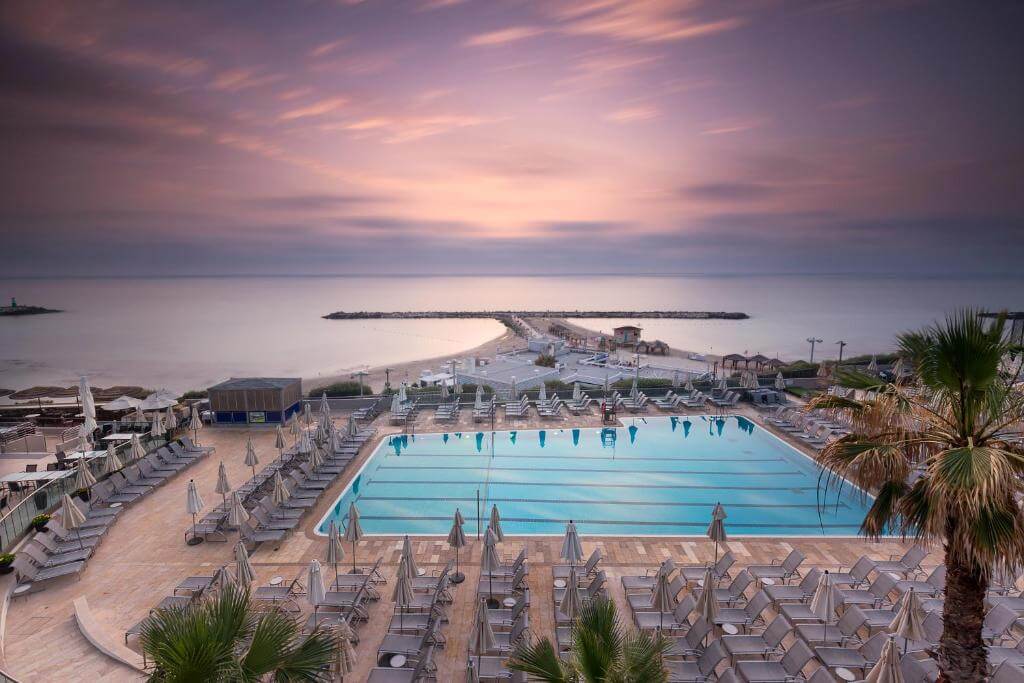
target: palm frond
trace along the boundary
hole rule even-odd
[[[520,642],[508,660],[508,667],[512,670],[522,671],[532,677],[547,683],[575,683],[578,679],[573,669],[560,658],[556,648],[548,638],[537,640],[524,640]]]

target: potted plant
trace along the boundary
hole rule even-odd
[[[88,502],[90,498],[90,488],[79,488],[74,491],[72,495],[79,498],[84,502]]]
[[[47,514],[40,514],[33,518],[30,523],[31,527],[38,532],[47,532],[47,525],[51,518],[51,515]]]
[[[13,567],[11,566],[15,558],[15,554],[6,553],[4,554],[0,554],[0,575],[8,574],[13,571]]]

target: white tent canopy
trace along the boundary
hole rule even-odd
[[[139,406],[142,410],[162,410],[177,405],[177,398],[170,392],[164,389],[160,389],[142,400]]]

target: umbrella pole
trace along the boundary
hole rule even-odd
[[[356,553],[355,546],[356,542],[352,540],[352,573],[355,574],[357,573],[356,566]]]

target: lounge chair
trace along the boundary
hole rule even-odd
[[[410,667],[402,667],[380,666],[372,668],[366,683],[419,683],[432,678],[435,668],[433,663],[434,647],[430,646]]]
[[[594,599],[600,596],[606,596],[606,576],[603,571],[599,571],[591,580],[580,595],[582,601],[586,602]],[[567,588],[553,588],[553,599],[556,606],[561,604]]]
[[[644,611],[654,611],[653,602],[653,585],[650,591],[639,593],[628,593],[626,596],[628,603],[633,612]],[[685,584],[683,578],[679,574],[670,581],[668,588],[670,594],[674,596],[678,595],[682,590]]]
[[[269,529],[253,526],[249,519],[240,527],[239,532],[241,539],[248,549],[250,550],[266,542],[272,542],[279,545],[287,535],[287,530]]]
[[[595,548],[583,566],[574,566],[559,564],[552,566],[552,575],[553,579],[565,579],[569,577],[571,569],[575,568],[578,577],[583,577],[590,576],[596,572],[599,563],[604,556],[600,548]],[[525,560],[525,547],[522,554]]]
[[[814,658],[814,654],[808,645],[800,641],[795,641],[779,661],[745,661],[737,662],[735,668],[738,674],[746,681],[756,681],[766,683],[783,683],[795,680],[799,680],[802,669]]]
[[[759,582],[765,579],[780,580],[784,582],[800,575],[799,568],[806,556],[801,551],[794,549],[781,562],[774,560],[768,565],[749,565],[746,570]]]
[[[711,568],[713,578],[718,581],[729,576],[729,571],[735,563],[735,558],[731,551],[726,551]],[[680,575],[688,583],[699,581],[703,579],[708,568],[707,566],[687,566],[679,568]]]
[[[37,565],[28,557],[18,553],[11,565],[15,570],[18,582],[31,584],[35,587],[63,577],[72,576],[79,578],[85,567],[85,562],[83,561],[58,565],[50,568],[42,568]]]
[[[865,589],[835,589],[836,600],[842,606],[861,605],[876,609],[884,605],[892,605],[888,596],[896,588],[897,580],[891,573],[880,573],[872,583]]]
[[[812,599],[822,572],[820,568],[812,567],[798,585],[778,585],[764,586],[763,590],[767,593],[776,607],[785,603],[803,603]]]
[[[830,573],[830,584],[835,587],[841,587],[846,586],[855,588],[867,583],[869,574],[875,569],[876,562],[865,555],[858,559],[848,572],[842,571],[842,567],[839,567],[839,571]]]
[[[946,567],[943,563],[936,566],[933,570],[923,581],[919,580],[902,580],[897,582],[895,589],[901,596],[912,589],[919,595],[923,597],[932,597],[941,595],[945,591],[946,577]]]
[[[715,625],[730,624],[736,625],[746,632],[756,625],[764,623],[763,613],[771,604],[771,600],[764,591],[759,591],[742,607],[724,607],[719,609],[714,621]]]
[[[858,631],[866,625],[867,619],[860,607],[853,606],[846,610],[838,621],[834,624],[814,623],[807,623],[797,624],[794,628],[795,635],[802,640],[810,645],[843,646],[851,642],[860,642]]]
[[[178,440],[187,452],[203,455],[208,455],[216,451],[215,447],[209,446],[201,446],[194,444],[190,436],[186,434],[180,437]]]
[[[768,625],[762,634],[758,635],[745,634],[741,635],[725,635],[720,639],[726,652],[734,661],[738,657],[760,656],[768,658],[782,656],[783,652],[782,643],[785,638],[793,629],[792,625],[781,615],[777,615]]]
[[[668,613],[649,611],[633,611],[634,622],[639,630],[653,631],[661,630],[668,635],[683,635],[690,629],[691,625],[688,619],[696,604],[696,600],[692,594],[687,594],[677,604],[674,610]]]
[[[624,592],[628,593],[635,592],[649,592],[653,589],[658,576],[662,573],[666,573],[670,575],[677,570],[673,558],[667,558],[656,568],[646,570],[645,575],[633,575],[620,577]]]
[[[49,554],[46,548],[39,544],[32,542],[22,547],[20,552],[25,554],[30,560],[42,569],[46,569],[64,564],[87,561],[94,552],[93,548],[80,548],[54,554]]]
[[[893,573],[898,574],[905,579],[912,575],[918,575],[923,573],[920,566],[922,561],[927,557],[928,551],[920,545],[914,545],[901,557],[897,560],[894,555],[887,561],[879,561],[875,563],[874,568],[877,573]]]
[[[664,661],[665,666],[669,673],[669,680],[673,682],[685,682],[700,683],[714,679],[714,673],[719,664],[726,659],[726,654],[720,641],[714,640],[699,655],[697,661],[693,662],[687,661]]]

